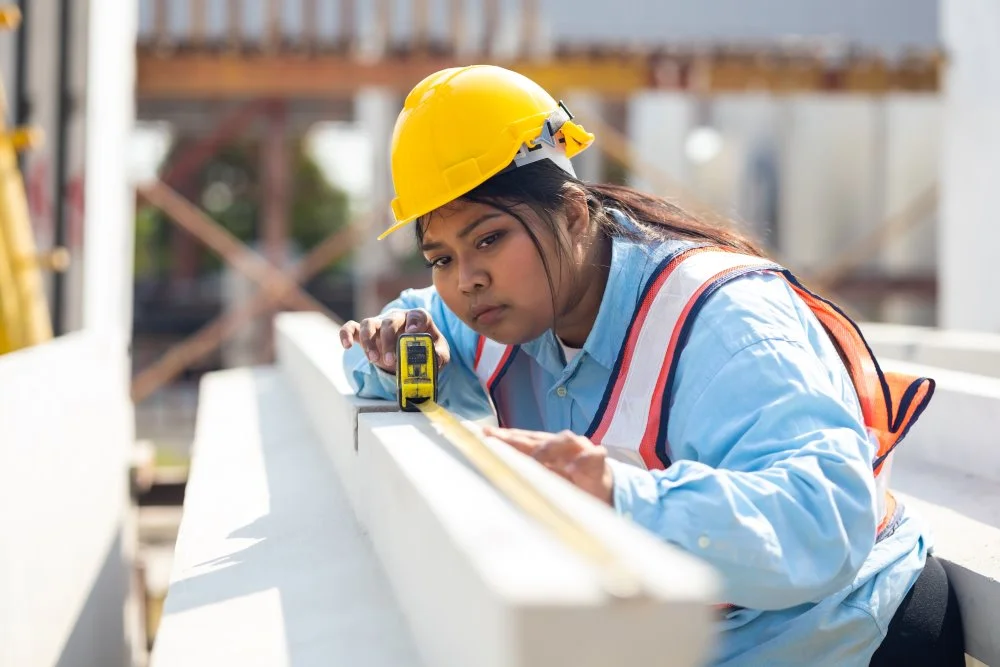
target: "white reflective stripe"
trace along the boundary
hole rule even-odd
[[[721,272],[734,267],[750,265],[772,268],[776,266],[771,260],[724,251],[704,251],[695,253],[681,261],[661,286],[654,298],[636,342],[630,366],[621,370],[626,376],[617,405],[601,444],[638,451],[648,422],[651,399],[657,388],[657,380],[678,320],[691,299],[705,283]]]
[[[490,379],[499,368],[503,361],[508,346],[504,345],[492,340],[483,338],[483,347],[477,364],[476,365],[475,372],[482,385],[488,390],[487,384]]]
[[[549,159],[575,179],[576,175],[573,165],[565,153],[565,147],[559,143],[556,147],[551,147],[545,143],[541,143],[533,150],[529,150],[527,146],[523,144],[514,158],[513,162],[516,167],[522,167],[544,159]]]
[[[605,447],[608,453],[608,457],[626,464],[632,465],[645,470],[647,467],[637,451],[615,447]]]

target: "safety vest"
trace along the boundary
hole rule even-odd
[[[676,367],[694,321],[707,299],[725,283],[751,273],[768,272],[782,276],[818,318],[843,360],[856,391],[870,439],[877,445],[872,467],[878,493],[880,523],[876,539],[881,539],[892,531],[899,516],[898,505],[887,487],[892,452],[930,401],[935,385],[932,379],[882,371],[856,324],[834,305],[806,289],[789,271],[769,260],[710,245],[684,248],[663,259],[649,279],[635,310],[597,414],[586,434],[593,443],[604,445],[611,457],[648,469],[664,469],[671,464],[667,427]],[[529,364],[518,365],[518,346],[507,346],[480,336],[475,357],[475,372],[487,393],[501,425],[517,426],[517,415],[509,415],[507,392],[517,391]]]

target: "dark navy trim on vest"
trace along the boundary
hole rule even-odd
[[[519,345],[512,348],[506,360],[501,367],[496,373],[493,382],[489,384],[488,389],[490,399],[493,403],[494,409],[496,413],[499,427],[504,427],[504,422],[494,391],[499,386],[500,382],[510,367],[513,361],[520,350]]]
[[[717,278],[698,296],[688,312],[679,332],[670,364],[670,370],[666,379],[662,397],[660,425],[655,444],[655,453],[665,468],[671,465],[668,450],[667,431],[673,386],[679,361],[693,325],[699,312],[712,294],[729,281],[753,273],[757,273],[765,271],[782,271],[780,265],[764,266],[737,267]]]
[[[654,284],[669,264],[681,255],[698,247],[703,247],[704,244],[697,246],[688,246],[680,248],[661,260],[648,278],[636,303],[627,329],[625,333],[614,365],[611,371],[603,396],[590,425],[585,433],[585,437],[591,438],[601,423],[609,404],[623,366],[627,346],[640,311]]]

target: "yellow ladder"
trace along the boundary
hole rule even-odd
[[[18,167],[17,153],[35,144],[41,138],[38,132],[25,128],[10,128],[6,126],[7,103],[3,88],[0,82],[0,355],[52,339],[51,319],[42,283],[41,268],[46,260],[38,254],[31,226],[23,179]],[[0,8],[0,29],[13,30],[20,25],[20,14],[16,7],[4,6]]]

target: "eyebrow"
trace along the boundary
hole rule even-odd
[[[474,220],[463,228],[458,234],[458,238],[464,238],[470,234],[476,228],[483,223],[491,219],[502,216],[501,212],[491,212],[485,214]],[[421,243],[421,251],[426,251],[439,248],[443,245],[439,242]]]

